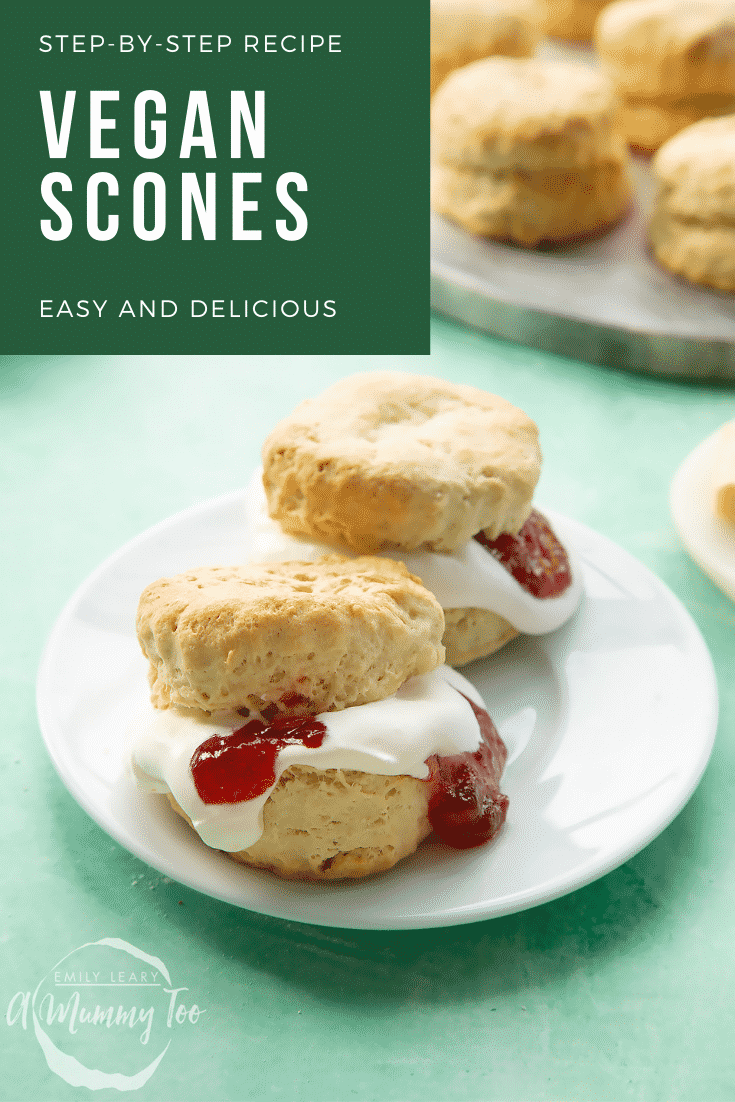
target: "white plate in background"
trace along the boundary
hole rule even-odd
[[[715,515],[715,493],[713,467],[721,428],[699,444],[685,459],[673,477],[670,492],[670,507],[675,526],[683,543],[691,557],[719,588],[735,601],[735,526]]]

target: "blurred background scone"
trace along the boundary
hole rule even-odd
[[[432,95],[450,72],[476,60],[495,55],[501,55],[520,58],[532,56],[540,37],[536,7],[532,0],[431,0],[431,91]]]
[[[450,74],[432,101],[432,208],[474,233],[531,247],[544,242],[561,242],[598,232],[617,222],[630,207],[632,190],[626,146],[617,129],[617,102],[606,79],[587,66],[570,62],[495,58],[476,62]]]
[[[581,42],[591,40],[598,15],[610,0],[538,0],[537,8],[544,33],[551,37],[569,41]]]
[[[663,145],[653,159],[652,166],[659,188],[650,228],[651,247],[657,260],[669,270],[691,281],[724,291],[735,292],[735,114],[727,117],[702,120],[683,131]]]
[[[598,21],[595,32],[595,43],[600,60],[622,101],[620,125],[630,145],[643,151],[653,151],[683,128],[703,118],[735,112],[735,3],[731,0],[618,0],[605,8]]]

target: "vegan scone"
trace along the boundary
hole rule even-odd
[[[137,619],[138,638],[149,663],[152,708],[139,720],[132,765],[138,783],[148,791],[163,794],[208,846],[225,852],[236,861],[289,879],[326,880],[361,877],[392,868],[432,833],[456,849],[484,845],[501,829],[508,804],[498,787],[507,752],[477,692],[462,676],[443,665],[443,614],[437,601],[401,564],[379,558],[329,556],[317,562],[204,568],[154,582],[141,595]]]
[[[401,372],[373,372],[346,377],[315,398],[303,403],[273,429],[262,449],[263,469],[251,481],[248,497],[249,558],[256,562],[315,559],[329,552],[378,555],[402,562],[433,593],[445,613],[444,643],[449,664],[457,667],[495,652],[520,633],[541,634],[555,630],[573,615],[581,599],[582,583],[579,569],[532,501],[541,466],[537,427],[527,415],[503,399],[473,387]]]
[[[726,292],[735,292],[735,114],[727,117],[702,120],[678,134],[663,145],[653,159],[652,170],[658,189],[649,229],[651,248],[657,261],[668,270],[692,282]]]
[[[536,6],[532,0],[432,0],[430,11],[430,71],[432,95],[450,72],[480,58],[496,55],[515,57],[531,57],[540,38]]]
[[[538,0],[537,8],[540,21],[544,33],[551,37],[569,41],[582,42],[591,40],[597,18],[609,0]]]
[[[544,243],[560,243],[599,233],[619,221],[630,207],[633,192],[626,144],[617,128],[618,102],[607,79],[586,65],[570,62],[493,57],[459,68],[446,79],[433,98],[431,116],[432,142],[431,207],[475,234],[531,247]]]
[[[704,118],[735,113],[735,2],[731,0],[617,0],[605,8],[596,25],[595,44],[601,63],[621,99],[620,126],[630,146],[651,153],[681,130]]]

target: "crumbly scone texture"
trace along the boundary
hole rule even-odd
[[[616,0],[603,10],[596,25],[595,44],[604,69],[621,95],[630,98],[657,99],[661,97],[682,98],[695,95],[733,95],[735,89],[735,0]]]
[[[206,567],[152,583],[141,595],[136,628],[143,652],[148,658],[152,702],[158,708],[180,705],[212,712],[224,709],[243,709],[260,716],[266,708],[292,714],[317,713],[383,699],[393,694],[409,677],[435,669],[443,660],[443,612],[437,601],[401,563],[368,557],[350,559],[334,554],[316,562]]]
[[[684,129],[703,119],[731,114],[735,111],[735,96],[701,95],[683,99],[663,98],[657,100],[627,99],[622,102],[619,115],[620,130],[630,146],[643,152],[654,152],[667,141]]]
[[[532,247],[544,243],[561,243],[596,233],[619,221],[631,205],[633,189],[627,169],[618,165],[600,164],[583,172],[485,173],[461,171],[451,166],[439,165],[432,169],[431,200],[434,211],[459,223],[471,233]]]
[[[601,11],[610,0],[539,0],[538,6],[541,24],[545,34],[552,37],[570,41],[588,41],[592,38],[596,20]]]
[[[483,528],[495,537],[502,532],[517,532],[528,517],[541,463],[536,425],[521,411],[503,399],[472,387],[399,372],[378,372],[355,375],[339,381],[320,396],[304,403],[275,427],[263,447],[263,480],[270,514],[288,532],[343,545],[362,553],[391,548],[453,551]]]
[[[735,114],[724,118],[704,120],[683,131],[662,146],[652,161],[652,169],[659,187],[649,231],[653,254],[663,266],[688,280],[728,292],[735,292]]]
[[[430,9],[431,29],[430,41],[431,91],[432,95],[450,72],[478,59],[495,55],[515,57],[530,57],[535,50],[539,37],[535,6],[532,0],[432,0]]]
[[[284,878],[317,881],[364,877],[388,869],[413,852],[432,831],[427,817],[429,788],[426,781],[408,776],[383,776],[351,770],[320,770],[300,764],[285,771],[263,807],[264,831],[257,843],[245,850],[226,854],[239,863],[271,871]],[[173,797],[168,796],[170,803],[181,816],[191,822]]]
[[[520,633],[506,620],[494,612],[477,608],[456,608],[445,610],[445,631],[443,639],[447,664],[454,667],[460,667],[470,662],[493,654]]]
[[[494,57],[475,62],[450,74],[432,100],[432,158],[437,163],[480,172],[513,171],[568,171],[584,169],[599,163],[625,164],[626,146],[617,129],[618,102],[607,79],[588,66],[578,63],[535,59],[523,60]]]

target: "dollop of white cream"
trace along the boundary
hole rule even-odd
[[[216,735],[229,735],[247,722],[235,712],[212,716],[183,709],[147,710],[136,723],[137,736],[132,755],[133,772],[138,785],[151,792],[171,793],[190,819],[204,842],[211,847],[233,853],[253,845],[263,833],[263,807],[281,774],[292,765],[306,765],[319,769],[348,769],[388,776],[408,775],[423,779],[430,775],[426,760],[433,755],[447,756],[477,749],[481,740],[478,722],[466,696],[484,709],[484,703],[474,687],[457,672],[444,665],[430,673],[410,678],[394,695],[384,700],[317,715],[327,730],[320,747],[288,745],[277,753],[274,784],[257,798],[232,804],[205,804],[198,795],[190,767],[192,755],[203,742]]]
[[[494,612],[506,619],[519,632],[532,635],[549,633],[564,624],[577,609],[582,595],[581,571],[570,548],[566,548],[570,564],[572,581],[565,591],[555,597],[537,598],[525,590],[510,573],[474,538],[452,554],[424,551],[406,552],[395,550],[381,551],[380,556],[402,562],[432,592],[443,608],[478,608]],[[339,546],[312,541],[285,533],[277,521],[269,517],[261,470],[254,475],[247,489],[246,509],[249,538],[248,558],[250,562],[314,561],[324,555],[338,553],[352,558],[356,553]]]

